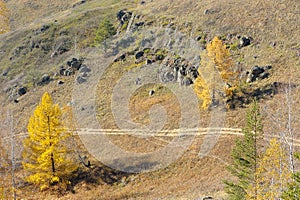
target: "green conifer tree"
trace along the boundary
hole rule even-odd
[[[241,200],[246,198],[247,190],[249,186],[257,181],[256,173],[258,165],[258,161],[259,153],[258,149],[259,140],[263,133],[262,119],[257,101],[254,101],[251,105],[247,113],[247,122],[246,126],[243,130],[244,135],[243,139],[237,139],[235,146],[232,151],[232,164],[228,167],[228,171],[239,180],[235,182],[228,180],[224,180],[225,186],[225,190],[228,195],[228,199],[235,200]],[[255,196],[255,190],[254,193]]]

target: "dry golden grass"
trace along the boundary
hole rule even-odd
[[[254,65],[273,65],[272,76],[268,79],[252,85],[252,87],[258,87],[275,81],[287,83],[290,79],[295,84],[300,84],[299,59],[299,18],[300,2],[292,0],[286,0],[281,2],[274,0],[230,0],[212,1],[208,0],[194,1],[170,0],[152,0],[143,5],[137,4],[132,10],[143,14],[150,20],[170,19],[184,32],[196,37],[200,30],[208,34],[207,40],[211,39],[216,35],[226,36],[228,34],[244,35],[253,37],[253,45],[234,52],[235,58],[241,58],[243,67],[246,71]],[[210,154],[203,158],[197,156],[204,137],[197,137],[191,146],[181,158],[166,168],[153,172],[130,175],[111,185],[99,180],[99,184],[92,184],[82,181],[75,186],[75,194],[69,193],[59,197],[51,192],[41,193],[30,187],[18,191],[19,198],[30,199],[167,199],[193,199],[204,196],[212,196],[217,199],[225,198],[222,180],[231,176],[225,169],[230,160],[230,152],[234,143],[235,136],[223,135]],[[28,119],[40,98],[45,91],[51,93],[55,102],[64,105],[70,102],[74,78],[66,78],[64,86],[57,86],[55,81],[44,87],[38,87],[28,92],[18,104],[13,104],[9,104],[5,95],[0,94],[1,111],[5,111],[12,105],[18,118],[18,132],[25,132]],[[149,120],[148,110],[154,105],[159,104],[164,106],[167,111],[168,120],[165,128],[176,128],[180,117],[176,100],[167,90],[157,90],[154,96],[149,97],[148,92],[153,86],[149,85],[140,88],[132,97],[129,104],[132,120],[137,123],[148,124]],[[74,14],[72,10],[67,10],[78,0],[56,1],[34,1],[12,0],[7,3],[12,12],[12,28],[18,28],[37,19],[53,14],[51,20],[63,15],[57,11],[67,11]],[[117,128],[111,109],[112,92],[114,85],[122,76],[127,66],[133,65],[131,60],[120,65],[116,64],[111,66],[99,82],[98,99],[98,112],[99,122],[103,128]],[[169,139],[161,138],[151,138],[147,140],[131,136],[109,136],[113,143],[123,149],[134,152],[153,152],[169,143]],[[260,101],[263,108],[265,129],[266,133],[275,135],[285,126],[274,122],[270,116],[286,109],[284,93],[276,95],[273,99]],[[245,108],[238,108],[227,113],[225,126],[240,128],[245,125]],[[295,101],[294,108],[296,118],[299,122],[299,90],[294,88],[293,92]],[[210,113],[206,111],[201,111],[201,124],[205,127],[209,126]],[[11,45],[19,33],[6,36],[7,45]],[[87,3],[87,8],[92,9],[100,1],[92,1]],[[7,135],[7,131],[2,129],[0,135]],[[299,124],[296,124],[295,129],[299,130]],[[284,121],[285,117],[277,116]],[[185,22],[191,22],[191,26]],[[274,125],[280,125],[279,129]],[[100,89],[105,86],[105,90]]]

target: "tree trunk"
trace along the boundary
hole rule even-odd
[[[52,168],[52,172],[54,175],[55,171],[55,162],[54,157],[52,152],[50,155],[50,156]],[[51,132],[50,125],[50,118],[51,117],[47,116],[48,122],[48,129],[50,137],[50,145],[49,143],[50,147],[52,146],[51,139],[51,134],[50,130]]]

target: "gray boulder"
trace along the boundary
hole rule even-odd
[[[72,58],[70,61],[67,61],[67,65],[77,70],[79,70],[83,62],[83,59]]]
[[[79,84],[83,84],[82,83],[86,82],[86,78],[82,77],[83,76],[79,76],[76,78],[76,82]]]
[[[144,52],[142,51],[140,51],[135,54],[135,59],[137,59],[137,60],[143,57],[144,56]]]
[[[188,77],[184,77],[181,81],[181,85],[184,86],[188,86],[192,84],[193,84],[193,80],[192,79]]]
[[[27,88],[25,87],[20,87],[18,90],[18,95],[20,95],[21,96],[26,94],[27,92]]]
[[[86,66],[87,65],[82,65],[80,69],[79,70],[80,73],[87,73],[91,72],[91,69]]]
[[[251,44],[251,38],[247,37],[241,37],[239,44],[239,46],[240,48],[248,46]]]
[[[267,71],[273,67],[269,66],[264,66],[262,67],[258,66],[254,66],[251,70],[246,73],[247,75],[247,77],[246,82],[249,83],[259,80],[265,79],[270,77],[270,73]]]
[[[44,74],[41,79],[38,83],[38,85],[43,85],[47,84],[51,81],[51,77],[47,74]]]
[[[119,53],[114,59],[114,62],[116,62],[124,60],[126,57],[126,53],[122,52],[123,53]]]

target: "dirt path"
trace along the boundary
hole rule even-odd
[[[122,136],[126,135],[135,136],[145,136],[145,132],[146,132],[146,136],[150,137],[174,137],[195,136],[214,135],[218,135],[223,136],[221,135],[234,136],[241,136],[243,135],[242,130],[241,128],[225,128],[212,127],[208,128],[197,128],[181,130],[180,129],[168,130],[154,131],[138,130],[140,129],[132,130],[109,129],[95,129],[83,128],[76,131],[79,136],[90,135],[107,135]],[[264,134],[264,139],[269,140],[272,138],[279,138],[279,135]],[[20,138],[24,138],[29,134],[27,133],[19,133],[21,134],[16,134],[15,137]],[[295,146],[300,146],[300,139],[294,139],[294,142]],[[1,139],[5,140],[3,141],[8,141],[12,137],[8,136]],[[291,141],[293,139],[291,138],[286,138],[287,141]]]

